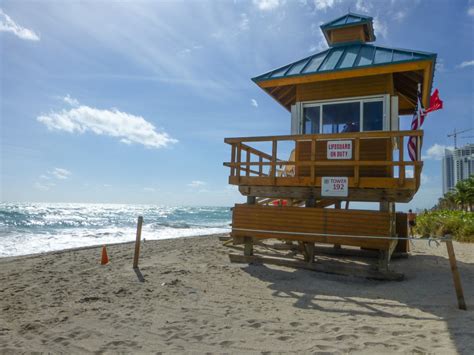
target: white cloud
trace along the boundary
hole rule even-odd
[[[256,99],[251,99],[251,105],[257,108],[258,108],[258,101],[257,103]]]
[[[52,171],[48,173],[50,174],[58,179],[62,179],[63,180],[68,178],[71,174],[71,172],[66,169],[60,168],[56,168]]]
[[[197,188],[200,187],[207,185],[207,183],[203,181],[195,180],[188,184],[189,187]]]
[[[314,4],[316,9],[319,10],[325,10],[333,7],[337,4],[341,2],[341,0],[314,0]]]
[[[369,13],[372,9],[372,5],[366,1],[364,0],[357,0],[355,5],[356,11],[364,13]]]
[[[264,11],[271,10],[272,10],[280,6],[283,2],[279,0],[253,0],[254,5],[256,5],[259,9]]]
[[[374,30],[376,36],[379,35],[382,37],[386,37],[387,35],[387,25],[383,22],[377,17],[376,16],[373,20],[373,24]]]
[[[310,28],[311,32],[312,35],[316,38],[317,42],[316,44],[312,44],[309,48],[310,53],[323,51],[324,50],[328,48],[327,42],[321,30],[320,29],[322,22],[318,23],[312,23]]]
[[[467,15],[474,16],[474,6],[470,6],[468,9],[467,13],[469,14]]]
[[[39,41],[40,37],[33,31],[29,29],[22,27],[14,22],[9,16],[0,9],[0,32],[9,32],[20,38],[24,40]]]
[[[406,17],[406,12],[405,12],[401,10],[400,10],[396,12],[393,16],[394,19],[400,22]]]
[[[37,120],[47,126],[48,129],[53,130],[64,131],[70,133],[84,133],[89,131],[98,135],[104,135],[119,138],[122,143],[129,144],[135,143],[144,145],[149,148],[161,148],[177,142],[177,140],[172,138],[165,132],[157,132],[155,126],[140,116],[136,116],[116,109],[108,110],[104,110],[82,105],[78,107],[58,112],[54,112],[37,117]]]
[[[156,190],[155,188],[149,187],[144,187],[143,190],[147,192],[155,192]]]
[[[249,19],[248,15],[245,13],[243,13],[240,15],[241,19],[239,25],[240,30],[245,31],[249,29],[250,28],[249,23],[250,22]]]
[[[474,66],[474,60],[470,60],[472,61],[464,61],[456,67],[461,68],[466,68],[464,67]]]
[[[68,94],[64,97],[62,97],[62,99],[63,101],[71,106],[79,106],[79,101],[77,99],[73,98]]]
[[[444,156],[446,148],[447,149],[453,150],[453,147],[444,145],[434,144],[434,145],[430,147],[427,151],[425,156],[422,157],[422,159],[427,160],[441,160]]]

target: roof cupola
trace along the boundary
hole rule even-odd
[[[324,24],[320,26],[329,46],[336,46],[340,44],[373,42],[376,38],[374,33],[373,24],[373,19],[372,17],[351,13],[349,13]]]

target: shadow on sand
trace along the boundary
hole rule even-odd
[[[474,263],[465,263],[458,261],[468,311],[457,309],[457,301],[448,259],[443,257],[425,254],[417,254],[405,259],[392,260],[392,269],[405,273],[405,280],[400,282],[386,281],[376,281],[344,276],[331,275],[307,270],[282,268],[257,264],[244,267],[243,270],[253,277],[268,283],[274,297],[294,298],[294,307],[321,312],[329,312],[342,315],[374,317],[386,317],[410,320],[432,320],[445,322],[451,338],[459,353],[474,354],[474,272]],[[422,312],[412,312],[417,309]],[[378,320],[374,319],[374,325]]]
[[[142,273],[141,272],[139,267],[133,269],[137,277],[139,282],[145,282],[145,279]]]

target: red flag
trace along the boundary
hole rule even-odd
[[[428,107],[425,111],[425,114],[430,112],[438,110],[443,108],[443,102],[439,97],[439,93],[438,89],[435,89],[435,90],[431,96],[430,99],[429,109]]]

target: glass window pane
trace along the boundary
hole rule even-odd
[[[360,47],[356,46],[357,47],[353,47],[347,48],[343,58],[339,67],[339,68],[343,68],[352,67],[357,56]]]
[[[372,131],[383,130],[383,101],[375,101],[373,102],[363,102],[363,131]]]
[[[326,70],[330,70],[334,69],[344,50],[342,49],[336,49],[328,56],[325,62],[324,62],[319,70],[320,71]]]
[[[287,66],[283,68],[278,70],[271,74],[271,76],[272,78],[279,77],[283,76],[286,71],[288,70],[288,66]]]
[[[394,51],[393,60],[394,61],[400,61],[409,60],[413,59],[413,57],[411,53],[407,53],[398,51]]]
[[[303,110],[304,121],[303,130],[303,134],[317,134],[319,133],[320,121],[320,109],[319,105],[314,107],[304,107]]]
[[[318,68],[324,58],[325,58],[326,54],[327,53],[323,53],[313,58],[310,64],[305,68],[304,73],[313,72],[315,72]]]
[[[359,17],[352,16],[348,16],[347,19],[346,23],[350,24],[349,23],[359,22],[361,21]]]
[[[301,70],[308,61],[309,60],[305,60],[295,64],[289,71],[287,74],[288,75],[292,75],[299,74]]]
[[[392,58],[392,51],[390,50],[382,49],[378,48],[376,51],[374,61],[375,64],[382,63],[386,63],[391,62]]]
[[[365,46],[361,48],[358,60],[356,64],[356,66],[361,66],[373,64],[372,63],[374,52],[374,47],[369,46]]]
[[[360,132],[360,102],[350,102],[352,103],[328,104],[323,106],[323,133]]]

